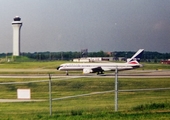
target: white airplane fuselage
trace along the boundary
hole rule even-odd
[[[143,52],[144,49],[139,49],[131,58],[128,62],[124,63],[69,63],[61,64],[58,68],[57,66],[57,70],[64,71],[68,71],[72,70],[75,71],[79,70],[83,70],[83,73],[92,73],[103,74],[104,71],[113,71],[117,69],[118,70],[128,70],[141,67],[143,66],[137,62],[139,61],[134,60]]]
[[[141,67],[141,64],[137,64],[121,63],[66,63],[61,65],[59,65],[61,66],[57,69],[63,71],[68,71],[72,70],[75,71],[79,70],[83,70],[83,73],[90,73],[97,72],[97,68],[100,72],[100,70],[103,71],[113,71],[117,68],[119,70],[128,70],[136,68]]]

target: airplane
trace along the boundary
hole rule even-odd
[[[97,73],[97,75],[102,74],[104,74],[104,71],[115,71],[117,69],[118,71],[123,70],[129,70],[141,67],[143,66],[140,63],[139,65],[138,58],[139,60],[141,56],[144,50],[145,49],[140,49],[129,59],[128,59],[126,63],[69,63],[61,64],[58,68],[57,66],[57,70],[64,71],[66,71],[66,75],[68,75],[68,71],[78,71],[82,70],[83,72],[83,74],[93,73]]]

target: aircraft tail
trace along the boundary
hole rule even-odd
[[[138,62],[140,59],[144,51],[144,49],[139,49],[131,58],[127,60],[127,63],[132,64],[140,64]]]

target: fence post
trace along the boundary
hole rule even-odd
[[[49,104],[50,116],[52,115],[52,101],[51,88],[51,75],[49,73]]]
[[[115,112],[119,111],[118,110],[118,69],[116,65],[115,74]]]

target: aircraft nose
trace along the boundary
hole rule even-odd
[[[59,70],[60,66],[59,67],[58,65],[57,70]]]

